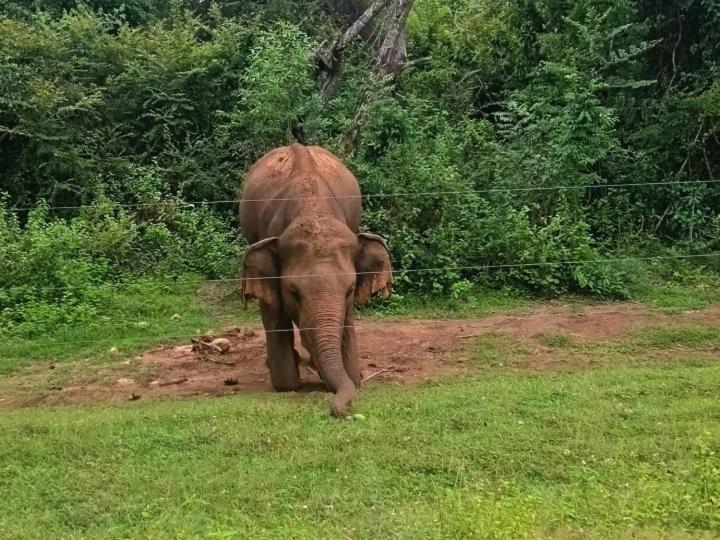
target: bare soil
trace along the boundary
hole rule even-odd
[[[366,384],[375,384],[379,382],[412,383],[479,369],[476,363],[464,362],[469,345],[482,336],[504,335],[525,351],[512,369],[535,370],[580,369],[594,366],[598,360],[581,355],[563,355],[548,344],[548,337],[563,336],[575,343],[615,340],[644,328],[693,325],[720,327],[720,306],[672,315],[624,304],[578,308],[542,306],[527,312],[493,316],[478,320],[416,320],[397,322],[359,322],[358,332],[364,377],[369,379]],[[272,391],[265,362],[265,336],[260,326],[251,328],[232,328],[204,338],[226,337],[232,346],[226,354],[210,350],[196,351],[190,343],[156,348],[134,358],[111,365],[94,365],[82,362],[56,367],[50,361],[38,363],[30,369],[12,376],[3,386],[14,388],[10,395],[0,396],[0,407],[97,402],[123,402],[127,400]],[[301,364],[302,392],[326,390],[322,381],[306,362]]]

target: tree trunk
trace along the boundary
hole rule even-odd
[[[405,30],[406,22],[415,0],[394,0],[390,10],[390,14],[383,31],[384,36],[376,57],[375,68],[380,75],[385,76],[395,73],[403,68],[407,61],[406,34]]]
[[[389,14],[380,33],[380,46],[377,52],[374,65],[375,71],[386,84],[394,85],[397,77],[404,69],[411,66],[413,62],[408,62],[406,42],[406,22],[415,0],[394,0],[388,10]],[[362,96],[355,116],[345,138],[345,150],[352,153],[359,143],[360,134],[369,105],[376,99],[371,90],[366,90]]]
[[[316,54],[319,71],[318,79],[322,98],[325,102],[334,95],[342,75],[342,68],[343,54],[348,45],[373,21],[380,12],[386,8],[387,16],[379,31],[380,37],[379,41],[380,45],[375,56],[374,66],[376,73],[383,77],[397,73],[407,64],[406,34],[405,29],[406,22],[415,0],[395,0],[388,6],[389,0],[376,0],[364,11],[342,35]]]

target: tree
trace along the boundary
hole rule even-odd
[[[395,76],[400,73],[409,65],[407,53],[405,28],[408,17],[416,0],[377,0],[369,5],[353,22],[347,30],[337,38],[317,52],[316,57],[318,69],[318,83],[322,99],[325,103],[334,96],[342,77],[344,52],[350,43],[354,40],[382,14],[386,15],[381,22],[377,33],[379,37],[375,42],[367,41],[369,47],[379,43],[374,54],[373,69],[376,75],[391,85],[395,83]],[[346,140],[346,148],[351,151],[356,145],[368,103],[374,101],[371,93],[365,92],[358,106]],[[305,138],[301,127],[295,124],[290,127],[295,137],[302,142]],[[340,9],[343,14],[347,14],[350,7],[358,8],[357,4],[344,2],[334,9]]]
[[[316,57],[319,69],[319,83],[322,98],[325,102],[334,95],[342,75],[343,55],[347,47],[387,4],[387,0],[378,0],[369,6],[342,35],[333,41],[325,48],[317,53]]]
[[[403,69],[407,62],[406,34],[405,29],[406,22],[415,0],[394,0],[390,8],[390,13],[382,32],[383,38],[376,57],[375,68],[380,75],[385,76],[395,73]]]

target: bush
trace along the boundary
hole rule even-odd
[[[51,218],[46,205],[40,205],[29,213],[26,223],[21,227],[16,216],[0,205],[0,328],[7,333],[35,334],[62,325],[76,325],[90,322],[100,313],[114,287],[121,286],[139,275],[151,273],[161,278],[174,279],[187,274],[216,278],[234,275],[239,266],[239,249],[221,221],[207,209],[180,209],[175,205],[146,209],[142,219],[107,204],[98,204],[84,210],[80,216],[69,220]]]

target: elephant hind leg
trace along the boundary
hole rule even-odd
[[[263,323],[266,333],[267,355],[267,364],[270,371],[271,381],[274,390],[281,392],[294,391],[300,389],[300,377],[294,349],[294,335],[292,321],[281,311],[261,302],[261,312]]]

